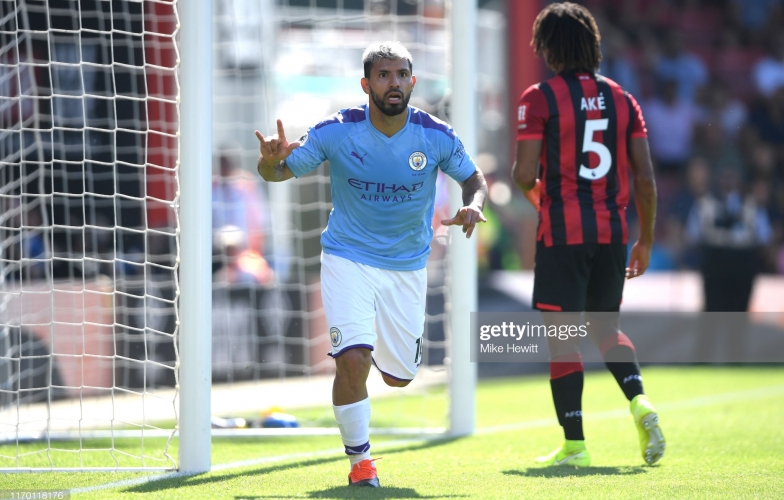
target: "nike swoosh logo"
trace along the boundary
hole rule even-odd
[[[555,465],[562,465],[566,463],[569,460],[579,455],[582,452],[578,452],[578,453],[570,455],[559,461],[557,460],[555,461]]]

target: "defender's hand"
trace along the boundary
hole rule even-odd
[[[286,138],[281,119],[277,119],[277,131],[278,133],[265,139],[263,135],[256,129],[255,134],[260,142],[260,151],[263,162],[269,165],[277,164],[286,159],[294,149],[301,146],[301,142],[297,141],[289,143]]]
[[[541,184],[539,179],[537,179],[533,188],[527,191],[523,192],[526,198],[533,206],[538,212],[541,207]]]
[[[462,231],[466,233],[466,237],[470,238],[477,222],[487,222],[486,218],[484,217],[480,208],[472,205],[461,207],[457,212],[456,216],[450,219],[441,220],[441,224],[445,226],[456,225],[462,225]]]
[[[632,248],[629,259],[629,267],[626,268],[626,278],[631,279],[643,275],[647,269],[649,264],[651,253],[651,244],[644,244],[639,241],[637,241]]]

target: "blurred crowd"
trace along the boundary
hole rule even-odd
[[[602,34],[603,61],[600,72],[618,82],[639,100],[646,120],[659,191],[657,243],[652,264],[654,269],[687,269],[700,267],[700,246],[753,250],[759,253],[759,272],[784,272],[784,59],[784,0],[589,0],[584,3],[595,15]]]
[[[620,84],[639,100],[645,117],[657,180],[659,198],[656,241],[651,264],[651,270],[701,269],[705,246],[753,252],[758,258],[757,272],[784,273],[784,29],[784,0],[580,0],[594,15],[601,31],[603,60],[599,72]],[[506,235],[487,242],[482,261],[486,269],[515,267],[520,261],[510,255],[521,255],[524,268],[532,259],[526,257],[526,243],[508,242],[519,237]],[[519,226],[504,224],[504,229],[514,235],[522,230]],[[635,206],[629,206],[629,223],[636,224]],[[502,214],[514,209],[490,205]]]

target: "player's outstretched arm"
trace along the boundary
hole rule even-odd
[[[464,206],[460,208],[455,216],[451,219],[442,220],[441,224],[445,226],[456,225],[462,225],[462,230],[469,239],[472,234],[477,222],[487,222],[482,212],[487,194],[487,187],[485,179],[481,171],[478,168],[468,179],[460,184],[462,188],[462,197]]]
[[[537,178],[539,162],[539,158],[542,147],[542,139],[526,139],[517,142],[516,161],[512,168],[512,175],[514,182],[537,211],[540,209],[540,182]]]
[[[626,270],[626,278],[630,279],[642,275],[648,267],[654,238],[654,229],[657,200],[656,195],[656,188],[648,141],[647,138],[632,138],[630,142],[629,159],[634,181],[635,198],[640,224],[640,237],[634,244],[630,253],[629,264]]]
[[[260,155],[257,164],[258,171],[265,180],[271,182],[280,182],[294,177],[294,175],[285,163],[285,159],[290,155],[292,151],[301,145],[300,142],[296,141],[289,143],[286,138],[281,119],[277,119],[277,129],[278,133],[265,139],[263,135],[256,129],[255,134],[259,140],[260,144]]]

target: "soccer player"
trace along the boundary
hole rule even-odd
[[[259,172],[266,181],[276,182],[302,176],[329,159],[333,209],[322,237],[321,279],[322,295],[336,367],[332,396],[334,413],[350,463],[349,485],[379,487],[378,475],[370,455],[369,430],[371,408],[365,383],[372,363],[378,368],[386,384],[399,388],[408,385],[415,375],[422,356],[426,293],[426,263],[430,251],[436,180],[439,168],[462,185],[463,206],[452,219],[442,220],[443,225],[459,225],[469,238],[478,221],[486,222],[482,212],[487,190],[485,179],[449,125],[408,104],[416,83],[410,53],[398,42],[373,43],[363,52],[364,78],[360,79],[363,91],[369,96],[368,104],[342,110],[314,126],[298,141],[288,143],[281,121],[277,121],[278,134],[267,138],[255,131],[260,143]]]
[[[652,246],[656,201],[656,190],[643,116],[636,100],[616,83],[597,74],[601,60],[600,35],[594,19],[585,7],[568,2],[550,4],[536,17],[531,45],[557,76],[527,89],[521,96],[518,109],[518,140],[513,179],[539,213],[533,300],[534,307],[543,312],[545,323],[561,325],[576,324],[585,310],[588,335],[601,352],[607,366],[629,401],[638,431],[643,458],[650,465],[660,460],[666,444],[658,424],[658,416],[644,392],[635,350],[629,338],[620,331],[619,310],[625,280],[643,275],[648,265]],[[549,337],[551,387],[555,409],[566,440],[562,447],[537,461],[558,465],[589,466],[590,458],[583,435],[581,401],[583,386],[583,366],[576,336],[565,342]],[[629,266],[625,268],[628,236],[626,210],[629,200],[629,169],[632,174],[641,235],[631,249]]]

